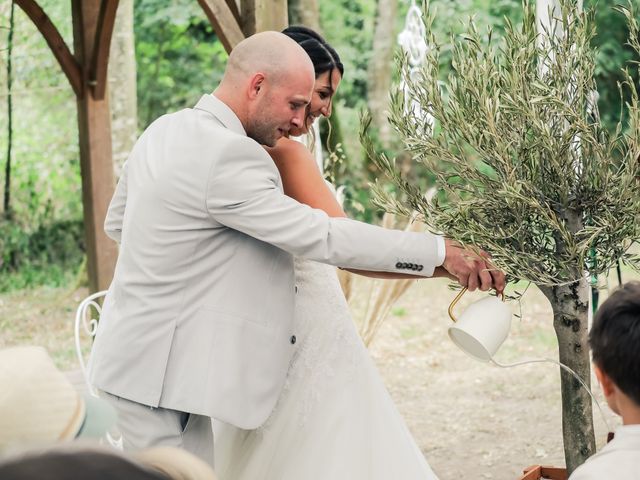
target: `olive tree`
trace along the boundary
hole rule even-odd
[[[616,131],[611,133],[601,124],[597,112],[593,39],[595,34],[592,10],[581,11],[573,1],[563,0],[552,14],[554,32],[537,33],[535,8],[525,0],[522,25],[514,26],[507,19],[503,37],[498,39],[489,30],[481,33],[471,19],[464,35],[451,39],[453,56],[450,73],[443,79],[439,54],[441,49],[432,34],[433,13],[425,6],[427,44],[431,46],[424,65],[414,73],[403,56],[399,56],[399,67],[405,87],[392,90],[389,120],[413,158],[434,172],[439,193],[429,201],[418,187],[404,180],[390,159],[376,151],[366,132],[369,120],[364,118],[361,139],[370,157],[388,174],[402,195],[392,195],[380,184],[375,189],[377,202],[389,211],[406,215],[417,210],[429,228],[467,245],[479,245],[491,252],[495,264],[506,271],[511,280],[529,280],[540,288],[552,306],[554,328],[559,343],[559,360],[579,374],[589,385],[590,367],[587,338],[589,286],[586,275],[604,274],[619,260],[638,267],[638,259],[630,253],[630,247],[640,239],[640,105],[628,68],[638,68],[634,63],[624,69],[625,81],[619,84],[620,93],[628,90],[630,101],[624,104]],[[561,387],[565,460],[570,473],[595,451],[591,399],[575,378],[561,370]],[[630,28],[629,44],[640,54],[639,34],[633,6],[617,8],[627,18]]]

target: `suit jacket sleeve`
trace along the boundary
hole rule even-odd
[[[206,206],[210,216],[217,222],[301,257],[342,267],[414,274],[420,276],[431,276],[436,265],[437,255],[436,236],[426,233],[407,232],[387,229],[344,218],[331,218],[324,212],[299,203],[282,192],[279,172],[264,149],[247,137],[240,137],[224,146],[218,161],[212,165],[207,183]]]
[[[106,233],[110,238],[119,243],[121,242],[122,228],[127,196],[127,180],[128,162],[125,162],[113,196],[109,206],[105,220],[104,227]]]

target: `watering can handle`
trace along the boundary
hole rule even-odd
[[[457,318],[453,315],[453,310],[455,306],[467,290],[467,287],[464,287],[458,294],[451,303],[448,309],[448,314],[451,319],[454,323],[457,322]]]
[[[457,318],[454,315],[453,310],[458,302],[467,291],[467,287],[463,287],[463,288],[454,299],[451,303],[448,309],[448,314],[451,319],[454,323],[457,322]],[[503,302],[505,301],[505,297],[504,292],[500,292],[502,293],[497,294],[501,296]]]

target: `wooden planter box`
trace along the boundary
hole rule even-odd
[[[517,480],[540,480],[544,479],[551,480],[568,480],[568,476],[565,468],[535,465],[526,468],[523,473],[523,475]]]

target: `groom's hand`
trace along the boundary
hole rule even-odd
[[[446,256],[442,266],[449,274],[450,277],[457,279],[461,286],[466,287],[472,292],[478,288],[483,291],[493,288],[500,293],[505,289],[505,277],[504,273],[496,268],[490,261],[490,255],[482,250],[477,253],[474,251],[464,248],[456,242],[449,239],[445,239]]]

